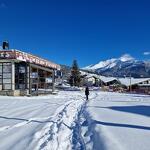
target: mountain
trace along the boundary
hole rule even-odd
[[[99,74],[106,76],[111,76],[120,77],[129,76],[131,75],[133,77],[150,77],[150,61],[143,61],[137,60],[131,56],[127,54],[125,54],[119,58],[115,58],[109,59],[105,61],[101,61],[97,64],[93,65],[89,65],[89,66],[82,68],[85,70],[92,71]]]

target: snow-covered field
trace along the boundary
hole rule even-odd
[[[89,149],[104,150],[150,150],[150,96],[135,95],[112,93],[97,93],[97,96],[88,103],[85,110],[84,109],[83,118],[86,118],[82,125],[83,127],[83,133],[85,140],[85,144]],[[86,139],[86,135],[88,135]]]
[[[57,95],[53,95],[34,97],[8,97],[0,96],[0,150],[37,150],[41,149],[48,150],[85,150],[83,149],[92,150],[149,150],[150,148],[150,96],[125,94],[91,91],[89,102],[85,101],[84,91],[61,91]]]

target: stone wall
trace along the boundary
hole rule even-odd
[[[0,95],[7,96],[24,96],[28,95],[29,91],[28,93],[28,90],[2,90],[1,92],[0,90]]]

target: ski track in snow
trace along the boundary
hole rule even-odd
[[[91,121],[90,116],[86,110],[87,103],[90,101],[94,100],[98,95],[95,91],[93,94],[92,92],[89,99],[91,100],[86,101],[82,106],[79,112],[78,111],[78,116],[75,122],[76,124],[73,131],[72,142],[73,147],[71,148],[74,150],[92,150],[93,148],[99,149],[99,144],[98,142],[98,147],[96,148],[94,144],[93,146],[94,143],[97,144],[93,141],[95,140],[94,138],[96,135],[96,133],[93,126],[92,125]],[[86,128],[83,134],[83,129],[84,127]],[[91,144],[92,146],[89,147],[88,145],[90,142],[90,146]]]
[[[35,149],[36,150],[42,149],[43,150],[72,150],[70,149],[77,150],[85,150],[86,148],[86,144],[85,146],[84,140],[81,134],[80,116],[81,116],[85,108],[86,104],[85,98],[81,97],[83,96],[78,96],[78,98],[68,102],[63,106],[59,108],[58,109],[50,122],[51,123],[46,124],[43,128],[34,135],[34,139],[31,143],[31,144],[37,142],[38,140],[38,143]],[[94,93],[90,96],[90,100],[92,100],[96,98],[98,94]]]
[[[67,150],[72,149],[72,138],[75,127],[76,129],[76,125],[75,121],[77,120],[78,114],[79,113],[82,106],[85,102],[84,98],[81,96],[79,96],[79,97],[73,100],[68,102],[63,106],[57,109],[55,114],[50,121],[50,123],[48,123],[39,131],[34,135],[34,138],[31,144],[37,142],[38,140],[38,143],[35,149],[36,150],[40,150],[38,149],[45,150]]]
[[[30,123],[37,123],[35,122],[40,123],[42,123],[46,122],[49,117],[45,118],[31,118],[27,120],[28,119],[21,119],[24,120],[23,122],[15,124],[16,125],[10,126],[4,126],[0,128],[0,132],[7,130],[11,130],[11,129],[20,127]],[[4,118],[8,119],[7,118],[7,117],[3,117]],[[45,121],[42,120],[47,120]],[[2,117],[1,117],[1,118],[2,118]]]

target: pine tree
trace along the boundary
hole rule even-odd
[[[71,70],[71,74],[69,82],[71,86],[80,86],[80,83],[81,81],[79,68],[76,60],[74,60],[72,66]]]

